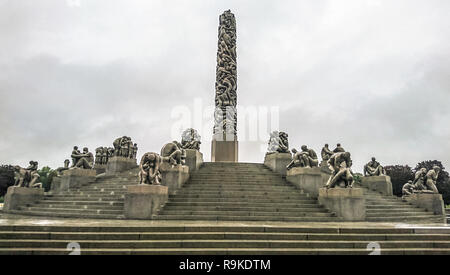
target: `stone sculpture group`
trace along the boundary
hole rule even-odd
[[[15,176],[15,182],[14,186],[20,187],[33,188],[42,188],[42,183],[38,183],[37,181],[38,181],[40,177],[37,171],[38,169],[38,162],[36,161],[30,161],[29,164],[30,164],[27,168],[23,168],[19,166],[15,166],[14,168]]]
[[[415,173],[414,181],[409,181],[403,186],[402,190],[402,194],[404,199],[409,196],[415,193],[433,193],[438,194],[439,192],[436,186],[437,181],[439,174],[441,170],[439,166],[435,166],[427,172],[427,168],[422,168]]]
[[[124,136],[116,139],[115,139],[113,143],[114,149],[113,155],[115,156],[133,159],[136,159],[137,155],[138,148],[136,143],[133,143],[130,137]]]
[[[114,148],[110,147],[99,147],[94,151],[96,152],[95,157],[95,165],[105,165],[109,162],[107,161],[114,156]],[[135,152],[133,150],[133,156]],[[137,154],[137,149],[136,152]]]

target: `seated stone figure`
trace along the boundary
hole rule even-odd
[[[337,146],[333,151],[333,153],[337,153],[346,152],[344,148],[342,147],[340,143],[338,143]]]
[[[402,198],[405,199],[405,197],[412,195],[414,193],[415,187],[413,183],[414,182],[410,180],[405,184],[403,185],[402,190]]]
[[[371,161],[364,166],[364,176],[380,176],[385,175],[385,171],[383,167],[379,162],[377,162],[375,157],[372,157]]]
[[[270,134],[270,138],[268,144],[268,154],[277,153],[289,153],[288,133],[275,131]]]
[[[346,188],[352,188],[353,184],[353,174],[351,170],[352,163],[351,156],[350,152],[341,152],[333,155],[328,162],[333,171],[326,185],[326,188],[335,188],[336,186]]]
[[[439,192],[436,186],[437,180],[439,176],[439,174],[441,170],[439,166],[434,166],[433,169],[429,170],[426,175],[426,184],[427,190],[429,190],[436,194],[440,193]]]
[[[162,177],[161,176],[160,170],[161,156],[156,153],[145,153],[141,159],[140,166],[139,164],[140,170],[139,174],[140,184],[153,185],[160,185]]]
[[[180,143],[176,141],[167,144],[163,146],[161,150],[161,154],[162,162],[166,162],[172,165],[173,166],[180,165],[184,165],[185,161],[185,156],[186,158],[185,152]]]
[[[195,129],[190,128],[190,129],[185,130],[182,134],[182,140],[181,144],[183,149],[187,149],[200,150],[201,138],[201,137]]]
[[[291,162],[286,166],[287,170],[290,170],[295,167],[304,167],[302,164],[301,153],[299,152],[294,148],[290,151],[293,153],[293,158]]]
[[[295,149],[296,148],[292,149],[292,153],[294,154],[293,159],[287,166],[287,170],[289,170],[293,168],[294,167],[304,167],[309,168],[314,167],[318,167],[318,160],[317,155],[314,150],[306,148],[308,147],[304,145],[301,147],[303,151],[299,152]]]
[[[90,153],[87,147],[83,148],[83,152],[82,154],[76,155],[77,163],[75,164],[75,168],[88,169],[92,169],[94,166],[94,157],[92,153]]]
[[[67,158],[64,162],[64,167],[60,167],[56,169],[57,173],[59,176],[62,175],[62,172],[68,170],[69,170],[69,166],[70,162]]]
[[[331,158],[330,157],[335,153],[333,152],[329,149],[329,145],[328,144],[324,144],[326,145],[322,148],[321,155],[323,161],[327,161]]]
[[[73,149],[72,154],[71,152],[72,163],[72,167],[76,167],[75,166],[79,159],[79,157],[78,156],[82,153],[78,150],[78,146],[74,146]]]
[[[413,181],[413,183],[415,187],[416,190],[420,191],[427,190],[427,188],[425,184],[427,175],[427,169],[425,168],[421,168],[415,173],[415,177]]]
[[[37,181],[38,181],[40,177],[37,171],[38,169],[38,162],[34,161],[29,161],[30,166],[26,168],[23,168],[19,166],[15,166],[14,168],[15,174],[15,183],[14,185],[19,187],[36,188],[42,188],[42,183],[38,183]]]

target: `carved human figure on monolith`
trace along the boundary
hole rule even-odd
[[[191,128],[189,128],[182,133],[182,139],[181,144],[183,149],[201,150],[200,149],[201,139],[201,137],[195,129]]]
[[[140,166],[139,164],[140,170],[139,174],[140,184],[153,185],[160,185],[162,177],[161,176],[160,170],[161,158],[159,154],[155,153],[145,153],[141,159]]]
[[[97,165],[101,165],[102,163],[102,150],[103,148],[101,147],[99,147],[95,149],[95,164]]]
[[[277,153],[289,153],[289,149],[288,134],[284,132],[281,132],[275,131],[270,134],[270,138],[268,144],[268,154]]]
[[[384,169],[378,161],[377,162],[375,157],[372,157],[371,161],[364,166],[364,176],[381,176],[386,174]]]
[[[162,162],[166,162],[172,165],[172,166],[179,165],[184,165],[185,154],[184,150],[179,142],[175,141],[173,141],[173,142],[165,144],[161,150],[161,152]]]
[[[324,144],[326,145],[322,148],[321,155],[323,161],[327,161],[331,158],[330,157],[335,153],[329,149],[329,145],[328,144]]]
[[[353,177],[351,169],[352,164],[351,155],[349,152],[341,152],[333,155],[328,162],[333,171],[326,185],[326,188],[335,188],[336,186],[346,188],[352,188],[353,184]]]
[[[78,159],[77,163],[75,164],[75,168],[90,169],[92,169],[94,165],[94,157],[92,153],[90,153],[87,147],[83,148],[83,153],[76,156]]]
[[[426,183],[427,189],[432,191],[434,193],[438,194],[439,192],[436,186],[437,180],[439,176],[441,169],[439,166],[434,166],[433,169],[432,169],[427,172],[426,179]]]

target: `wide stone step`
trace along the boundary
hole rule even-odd
[[[420,216],[434,216],[434,214],[429,212],[391,212],[379,213],[367,212],[366,215],[368,217],[403,217]]]
[[[58,212],[70,214],[72,213],[81,214],[87,213],[88,214],[98,214],[117,215],[121,215],[123,214],[123,210],[116,210],[94,209],[82,209],[62,208],[64,207],[58,208],[53,208],[37,207],[31,206],[33,207],[20,207],[20,210],[26,211],[48,213],[60,213]]]
[[[123,219],[126,218],[122,215],[99,214],[83,213],[76,213],[56,212],[52,212],[51,217],[70,218],[94,219]],[[13,210],[9,212],[12,214],[25,215],[36,216],[51,216],[48,212],[29,211],[19,210]]]
[[[202,215],[209,216],[238,216],[243,217],[247,216],[252,217],[267,216],[265,217],[272,216],[301,217],[330,217],[330,213],[326,212],[300,212],[302,211],[292,212],[294,211],[289,212],[281,211],[283,212],[271,211],[253,211],[253,212],[241,210],[226,211],[220,210],[214,210],[208,209],[207,211],[203,210],[168,210],[164,209],[159,215],[175,215],[179,216],[182,215],[187,216],[185,215],[204,216]]]
[[[304,194],[299,193],[295,190],[285,191],[263,191],[265,190],[260,191],[252,190],[230,191],[196,191],[198,190],[193,191],[182,189],[177,194],[177,196],[212,197],[218,197],[216,196],[222,197],[226,196],[233,197],[238,197],[269,196],[273,197],[282,196],[291,196],[297,198],[307,198],[308,196]]]
[[[121,206],[101,205],[85,205],[87,204],[81,205],[74,205],[69,203],[61,204],[51,204],[39,202],[35,204],[34,203],[33,207],[41,208],[58,209],[56,208],[73,209],[81,209],[102,210],[118,210],[123,211],[123,205]]]
[[[184,199],[190,200],[189,199],[235,199],[258,200],[270,199],[274,200],[313,200],[308,198],[304,195],[299,193],[297,194],[263,194],[259,195],[239,194],[234,193],[232,194],[184,194],[181,192],[178,194],[169,196],[169,199],[175,199],[179,200]]]
[[[199,187],[194,185],[186,185],[182,190],[193,192],[234,192],[249,191],[272,192],[299,192],[300,190],[290,186],[253,186],[255,187],[245,186],[240,187],[232,186],[227,186],[225,185],[217,188],[213,188],[208,186],[203,187]]]
[[[298,217],[262,216],[223,216],[191,215],[186,216],[184,215],[162,215],[162,214],[155,217],[156,220],[165,220],[196,221],[271,221],[294,222],[326,222],[339,221],[338,217]]]
[[[88,201],[95,202],[112,202],[123,201],[123,198],[117,198],[112,196],[108,197],[98,197],[74,196],[52,196],[54,197],[45,198],[46,200],[59,201],[84,201],[84,202]]]
[[[277,212],[275,213],[284,212],[322,212],[326,213],[327,211],[323,208],[318,207],[317,205],[313,205],[310,207],[285,208],[267,207],[251,207],[215,206],[206,207],[204,206],[196,206],[188,205],[178,206],[168,205],[164,207],[164,214],[167,211],[203,211],[207,210],[208,211],[233,211],[240,212],[238,211],[256,212],[260,211],[267,212]]]
[[[111,241],[99,240],[76,240],[83,249],[114,248],[268,248],[330,248],[337,249],[341,248],[354,249],[366,249],[368,244],[367,241],[320,241],[298,240],[281,241],[275,240],[204,240],[142,240],[138,241],[132,240],[115,240]],[[0,240],[0,248],[66,248],[69,240],[27,240],[7,239],[5,240]],[[426,248],[430,249],[435,248],[441,248],[450,249],[450,242],[446,241],[435,242],[425,241],[379,241],[381,247],[389,249],[398,248]]]
[[[55,195],[50,198],[55,199],[75,200],[73,199],[76,198],[76,200],[77,200],[85,198],[98,199],[109,199],[114,200],[123,199],[124,197],[124,195],[120,195],[100,194],[95,194],[91,195],[87,194],[64,194],[66,193],[59,195]]]
[[[309,204],[313,203],[317,203],[317,201],[312,199],[293,197],[271,197],[267,196],[249,197],[248,196],[244,197],[197,197],[192,196],[190,197],[181,197],[174,195],[176,196],[170,197],[170,201],[175,202],[234,202],[242,202],[261,203],[265,202],[266,203],[281,203],[285,202],[294,203],[305,203]]]
[[[112,206],[122,206],[123,208],[124,202],[122,201],[107,201],[109,202],[101,201],[71,201],[55,200],[51,200],[51,198],[49,198],[38,202],[38,204],[57,204],[76,205],[92,205],[107,206],[105,205]]]
[[[404,222],[421,221],[442,222],[442,219],[438,217],[434,216],[426,215],[419,215],[417,216],[410,216],[390,217],[386,216],[378,217],[367,217],[366,220],[372,222]]]
[[[308,203],[303,203],[293,202],[291,203],[284,201],[277,203],[271,203],[266,201],[260,202],[241,202],[243,201],[235,202],[227,202],[229,201],[221,202],[215,202],[217,201],[209,202],[201,201],[185,202],[181,202],[169,201],[165,207],[178,207],[182,208],[195,207],[209,208],[210,207],[235,207],[239,208],[244,207],[248,207],[265,208],[263,207],[276,208],[319,208],[317,201],[312,201]]]
[[[407,209],[418,209],[415,207],[410,205],[406,205],[406,204],[404,205],[397,205],[394,207],[391,206],[393,205],[366,205],[367,210],[368,209],[375,210],[380,210],[380,211],[388,209],[394,209],[398,210]]]
[[[77,191],[70,191],[62,193],[62,195],[67,195],[65,196],[72,195],[77,195],[75,196],[81,195],[96,196],[101,197],[106,195],[107,196],[113,195],[120,196],[125,195],[126,191],[127,190],[123,189],[119,191]]]

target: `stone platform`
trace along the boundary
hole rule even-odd
[[[266,153],[264,161],[264,165],[268,167],[273,171],[278,173],[283,176],[287,176],[287,166],[292,160],[292,155],[289,153]]]
[[[159,185],[132,185],[127,187],[127,193],[125,194],[124,209],[124,214],[127,219],[152,219],[158,212],[163,205],[167,202],[168,198],[168,187]]]

